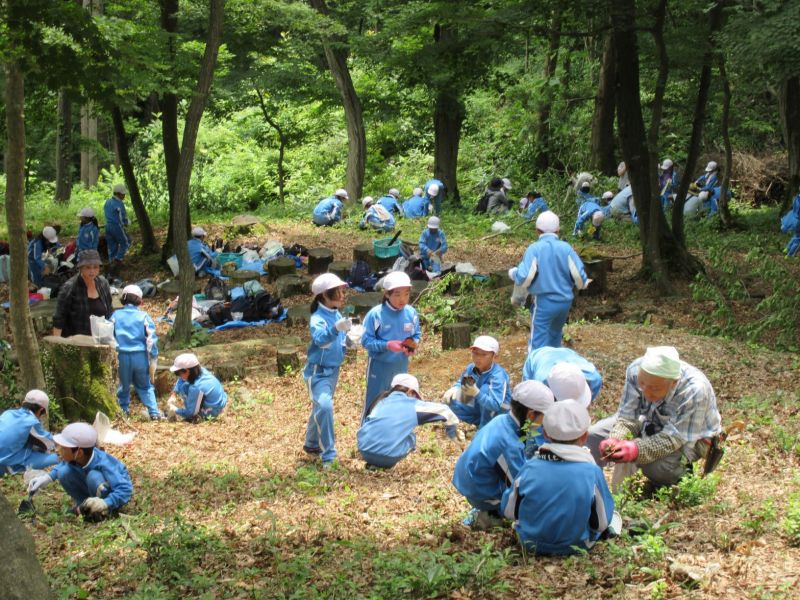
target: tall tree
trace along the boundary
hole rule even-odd
[[[97,183],[99,172],[99,163],[97,150],[98,144],[98,116],[95,103],[91,99],[87,99],[81,107],[81,135],[80,170],[81,180],[85,186],[92,187]],[[83,0],[83,7],[93,18],[103,13],[103,0]]]
[[[66,89],[62,88],[58,91],[57,117],[58,121],[57,127],[56,154],[56,184],[54,200],[58,203],[67,203],[71,195],[73,168],[72,162],[73,146],[73,140],[72,103]]]
[[[615,145],[614,134],[615,96],[616,64],[614,52],[613,36],[610,31],[605,34],[599,81],[596,94],[592,123],[591,143],[593,167],[607,175],[615,175],[617,164],[614,153]]]
[[[551,82],[555,76],[558,63],[558,55],[560,47],[561,33],[562,6],[559,2],[553,9],[551,18],[547,52],[545,58],[543,76],[545,84],[542,89],[542,93],[537,110],[537,152],[535,166],[538,171],[545,171],[550,165],[551,148],[550,129],[550,117],[552,105],[553,88]]]

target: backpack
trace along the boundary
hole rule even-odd
[[[220,302],[212,306],[207,310],[207,315],[210,321],[216,326],[217,326],[232,320],[232,312],[230,308],[226,307],[223,302]]]
[[[262,290],[255,295],[253,300],[258,318],[257,320],[271,320],[279,317],[283,310],[280,298],[271,296],[268,292]]]
[[[296,243],[290,247],[286,248],[285,249],[286,254],[290,254],[296,256],[308,256],[308,251],[307,247],[302,245],[298,243]]]
[[[355,260],[346,281],[350,287],[359,287],[363,288],[366,280],[371,273],[371,269],[368,263],[362,260]]]
[[[249,280],[243,284],[244,292],[246,296],[255,296],[259,293],[265,291],[258,280]]]
[[[227,285],[223,280],[218,277],[212,277],[207,284],[204,290],[204,293],[207,299],[219,300],[224,301],[228,295],[228,290]]]
[[[0,256],[0,282],[4,283],[9,281],[10,275],[10,255],[4,254]]]
[[[487,190],[481,197],[476,205],[474,209],[474,214],[485,214],[488,210],[488,206],[491,195],[491,192]]]
[[[144,279],[139,281],[135,283],[142,291],[143,297],[150,297],[155,296],[157,290],[155,285],[152,280],[148,279]]]

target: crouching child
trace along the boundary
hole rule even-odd
[[[195,421],[219,416],[227,404],[228,397],[219,380],[211,373],[201,366],[196,355],[192,353],[185,353],[177,356],[170,371],[176,374],[178,378],[172,393],[168,400],[168,419],[174,421],[180,418],[187,421]],[[178,398],[182,399],[184,404],[182,408],[176,405]]]

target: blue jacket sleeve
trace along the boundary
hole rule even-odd
[[[364,332],[361,341],[363,347],[367,350],[375,353],[388,351],[387,342],[376,337],[375,333],[380,325],[375,313],[371,310],[368,313],[364,320]]]
[[[419,248],[421,256],[426,257],[429,249],[426,243],[426,230],[423,230],[419,240]]]
[[[314,345],[321,347],[327,346],[335,342],[339,338],[339,333],[333,326],[329,324],[321,317],[311,315],[310,324],[309,323],[311,340]]]
[[[499,374],[490,378],[480,389],[479,393],[475,400],[479,404],[486,410],[492,412],[497,413],[501,411],[504,403],[509,383],[507,378],[503,377]]]
[[[202,402],[202,391],[195,385],[189,385],[186,391],[186,396],[184,402],[184,407],[177,410],[176,414],[184,418],[193,417],[199,412]]]
[[[149,314],[145,314],[145,322],[146,344],[150,357],[154,358],[158,356],[158,338],[154,322]]]
[[[104,499],[111,510],[118,509],[128,503],[132,496],[133,492],[133,488],[131,480],[126,468],[122,463],[116,464],[111,463],[108,467],[101,468],[101,471],[111,488],[111,493]]]

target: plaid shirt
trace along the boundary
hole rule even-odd
[[[89,302],[87,288],[79,272],[61,286],[58,294],[56,311],[53,320],[53,327],[62,329],[62,337],[67,337],[78,334],[91,335]],[[110,318],[113,312],[112,299],[109,283],[103,276],[97,276],[95,283],[98,294],[105,308],[105,318]]]

